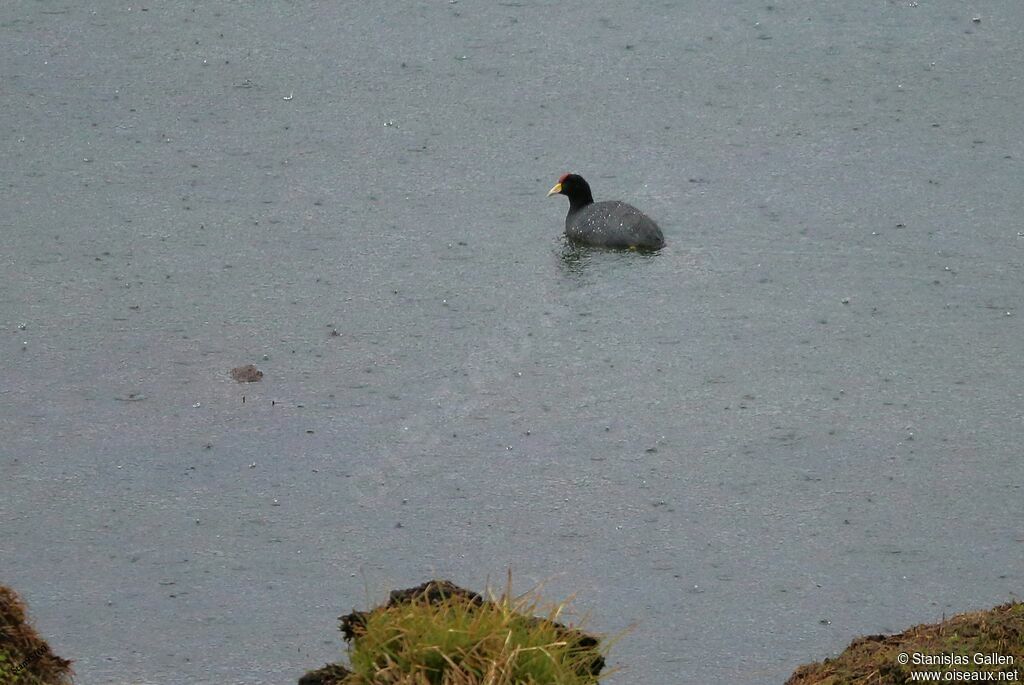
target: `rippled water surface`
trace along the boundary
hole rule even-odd
[[[781,683],[798,664],[834,654],[858,634],[889,631],[1006,601],[1024,588],[1021,326],[1024,92],[1020,2],[730,3],[459,2],[397,3],[8,3],[0,8],[0,184],[0,373],[0,579],[25,595],[40,629],[87,683],[285,683],[342,653],[334,617],[437,575],[477,589],[512,569],[520,590],[539,582],[554,601],[574,592],[593,629],[613,634],[636,625],[613,649],[611,683]],[[669,245],[657,255],[572,250],[560,238],[567,203],[544,193],[567,170],[587,176],[598,199],[630,200],[660,222]],[[249,362],[264,371],[262,383],[236,384],[227,372]]]

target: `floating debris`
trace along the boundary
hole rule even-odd
[[[126,395],[118,396],[114,398],[116,401],[129,402],[141,401],[146,399],[146,395],[139,393],[133,392]]]
[[[262,380],[263,374],[254,364],[250,364],[234,368],[230,372],[231,377],[238,382],[257,382]]]

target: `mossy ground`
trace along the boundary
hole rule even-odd
[[[70,662],[53,654],[49,646],[27,621],[25,606],[15,592],[5,586],[0,585],[0,685],[64,685],[70,682]]]
[[[921,624],[896,635],[875,635],[855,639],[845,651],[836,658],[799,667],[785,685],[900,685],[911,682],[911,672],[939,671],[944,675],[948,671],[966,672],[1017,673],[1014,682],[1024,681],[1024,603],[1014,602],[990,610],[961,614],[937,624]],[[924,655],[961,655],[967,658],[968,664],[942,665],[900,664],[900,654],[912,656],[916,653]],[[989,655],[994,654],[1012,658],[1012,663],[987,665],[974,663],[974,654]]]
[[[349,644],[349,668],[334,664],[305,675],[300,685],[587,685],[597,683],[605,662],[597,639],[558,621],[566,605],[561,603],[542,611],[536,594],[513,598],[510,592],[489,600],[445,581],[431,581],[416,588],[393,592],[388,603],[369,612],[355,612],[342,618],[341,630]]]

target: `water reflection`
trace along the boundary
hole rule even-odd
[[[646,251],[615,249],[579,245],[566,240],[563,236],[559,248],[559,258],[562,271],[567,274],[582,275],[589,268],[592,263],[598,262],[603,265],[626,264],[635,264],[638,260],[642,262],[651,262],[659,256],[664,250],[656,251]]]

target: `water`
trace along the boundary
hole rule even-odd
[[[41,631],[87,683],[280,683],[341,654],[335,616],[437,575],[477,589],[512,569],[520,590],[540,581],[552,601],[574,592],[593,629],[612,634],[636,625],[613,649],[614,683],[780,683],[798,664],[834,654],[858,634],[887,631],[1008,600],[1023,587],[1020,339],[1022,59],[1019,3],[878,3],[837,7],[790,3],[432,3],[194,7],[10,3],[1,10],[3,211],[0,578],[26,596]],[[655,256],[574,250],[561,243],[565,200],[544,195],[565,171],[586,175],[598,199],[625,199],[656,218],[670,244]],[[265,372],[260,384],[235,384],[228,370],[251,362]]]

